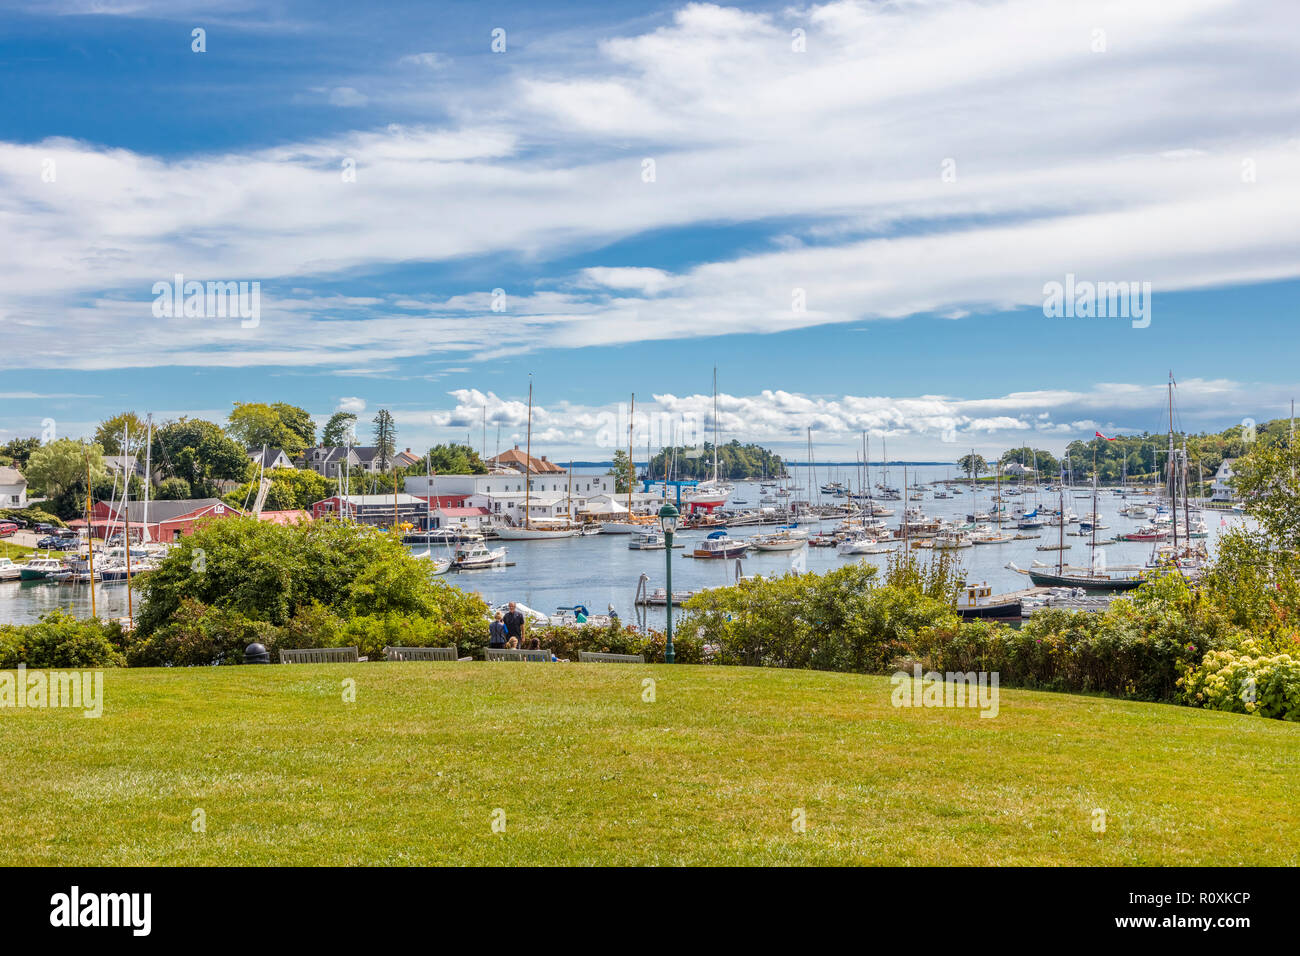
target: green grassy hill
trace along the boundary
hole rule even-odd
[[[72,710],[0,710],[0,863],[6,864],[745,864],[1300,864],[1300,725],[1176,707],[1003,689],[998,718],[981,720],[976,709],[894,709],[888,678],[816,672],[681,666],[374,664],[106,671],[104,717],[91,720]],[[356,680],[356,703],[344,703],[341,681]],[[642,701],[646,676],[656,680],[654,703]],[[1106,832],[1092,830],[1096,808],[1106,811]],[[806,813],[806,832],[791,828],[795,810]],[[497,809],[505,811],[505,832],[492,832]],[[206,832],[193,832],[196,808],[204,812]]]

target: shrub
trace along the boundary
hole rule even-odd
[[[1286,654],[1258,655],[1258,646],[1248,640],[1241,649],[1213,651],[1181,681],[1188,703],[1206,708],[1295,721],[1300,721],[1300,660]]]
[[[642,635],[633,626],[612,622],[608,626],[580,625],[529,627],[528,638],[537,637],[542,648],[550,650],[557,658],[576,661],[580,651],[642,655],[648,663],[663,663],[666,647],[666,634],[657,630]],[[674,649],[676,662],[690,664],[704,663],[703,642],[697,635],[674,630]]]
[[[118,624],[94,619],[77,619],[68,611],[61,609],[46,614],[36,624],[0,626],[0,669],[11,669],[22,663],[31,668],[83,668],[124,666],[125,661],[121,652],[122,632]]]

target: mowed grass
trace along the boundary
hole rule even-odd
[[[105,671],[105,709],[99,720],[68,710],[0,710],[0,863],[101,865],[426,864],[1273,864],[1300,864],[1300,725],[1170,706],[1002,689],[999,717],[981,720],[976,709],[895,709],[888,678],[813,672],[687,666],[371,663]],[[343,702],[343,680],[356,680],[356,701]],[[656,680],[654,703],[642,700],[645,677]],[[1105,832],[1094,832],[1095,809],[1105,811]],[[807,830],[797,833],[791,819],[802,810]],[[194,832],[195,810],[203,810],[205,832]]]

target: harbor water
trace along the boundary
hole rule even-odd
[[[630,550],[628,535],[603,534],[559,539],[494,542],[493,547],[506,546],[509,566],[449,573],[441,579],[452,585],[478,593],[493,604],[514,600],[548,614],[563,606],[584,605],[593,615],[613,610],[631,624],[640,620],[634,601],[640,574],[647,574],[649,591],[665,586],[665,551]],[[1007,568],[1008,562],[1027,570],[1034,561],[1055,567],[1057,552],[1035,550],[1038,545],[1056,545],[1060,530],[1050,525],[1032,533],[1040,537],[950,551],[971,581],[987,581],[996,593],[1030,587],[1028,577]],[[86,584],[0,581],[0,623],[30,623],[54,608],[65,608],[82,617],[91,614],[90,586]],[[924,501],[882,501],[895,512],[884,521],[896,529],[906,506],[920,506],[927,515],[959,520],[976,510],[991,511],[993,488],[982,484],[974,496],[969,485],[947,499],[934,499],[932,482],[958,476],[952,466],[908,466],[908,483],[923,488]],[[890,555],[840,556],[834,548],[805,547],[794,552],[748,552],[740,562],[742,574],[781,575],[792,570],[827,571],[854,560],[884,568]],[[676,538],[686,547],[673,550],[673,590],[693,590],[734,584],[738,559],[694,559],[687,556],[707,531],[681,531]],[[1088,538],[1070,535],[1076,526],[1066,528],[1064,562],[1087,567],[1094,549],[1105,566],[1144,565],[1152,555],[1151,542],[1122,542],[1091,549]],[[819,486],[835,479],[857,489],[857,471],[852,465],[816,467],[816,484],[805,467],[792,468],[790,484],[800,488],[791,497],[828,505],[846,502],[818,492]],[[1119,515],[1119,508],[1137,501],[1154,505],[1157,498],[1131,494],[1125,499],[1105,489],[1098,494],[1098,510],[1105,528],[1097,532],[1098,542],[1137,529],[1144,521]],[[96,585],[96,610],[101,617],[126,617],[128,592],[124,584]],[[1204,511],[1211,556],[1218,536],[1247,520],[1238,514]],[[1056,509],[1058,494],[1004,496],[1008,512],[1019,506]],[[1065,507],[1081,515],[1092,511],[1092,494],[1086,487],[1066,491]],[[735,508],[758,509],[760,485],[738,481],[733,498],[748,502]],[[748,526],[731,529],[728,534],[739,539],[772,531],[770,526]],[[666,610],[652,607],[646,610],[646,624],[662,628]],[[812,532],[834,530],[838,519],[802,524]],[[889,484],[902,489],[902,466],[890,466]],[[918,551],[924,562],[933,552]],[[873,466],[873,483],[882,479]],[[1004,481],[1004,494],[1014,485]]]

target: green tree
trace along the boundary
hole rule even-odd
[[[122,441],[124,429],[128,432],[134,447],[139,440],[147,434],[147,425],[134,411],[120,413],[100,422],[95,432],[94,441],[104,449],[104,454],[112,456],[122,455]]]
[[[619,449],[614,452],[612,465],[606,474],[615,478],[615,494],[625,494],[629,491],[633,477],[633,467],[627,453]]]
[[[40,438],[35,437],[12,439],[0,447],[0,454],[12,461],[13,466],[21,470],[25,468],[32,452],[41,446]]]
[[[396,447],[396,428],[392,415],[385,409],[380,409],[373,421],[374,425],[374,439],[378,452],[378,463],[381,470],[386,471],[389,466]]]
[[[990,468],[986,459],[980,455],[972,453],[963,456],[957,462],[958,469],[973,478],[977,478],[981,475],[989,472]]]
[[[27,463],[25,474],[30,485],[48,497],[56,498],[79,485],[84,488],[88,465],[92,482],[105,474],[102,448],[97,444],[88,445],[71,439],[58,439],[42,446],[33,451]]]
[[[193,494],[200,497],[211,497],[217,494],[217,482],[225,480],[246,481],[253,465],[242,446],[232,439],[216,424],[205,420],[184,418],[165,424],[155,431],[154,463],[162,462],[164,470],[169,476],[185,479]]]
[[[271,405],[263,403],[238,403],[229,415],[226,431],[245,448],[253,448],[263,446],[281,448],[292,457],[300,454],[314,439],[314,424],[307,413],[300,408],[282,403]]]
[[[433,471],[440,474],[486,474],[488,469],[477,451],[468,445],[452,443],[434,446],[429,451]],[[425,473],[426,467],[424,463],[409,466],[408,473],[417,475]]]
[[[321,445],[326,446],[339,446],[347,444],[350,436],[354,437],[357,414],[339,410],[332,415],[325,426],[321,436]]]
[[[335,494],[338,480],[326,478],[313,471],[305,469],[279,468],[267,471],[266,476],[271,482],[264,505],[264,510],[309,510],[311,505]],[[251,507],[257,496],[259,481],[251,480],[226,495],[223,500],[237,508]]]

